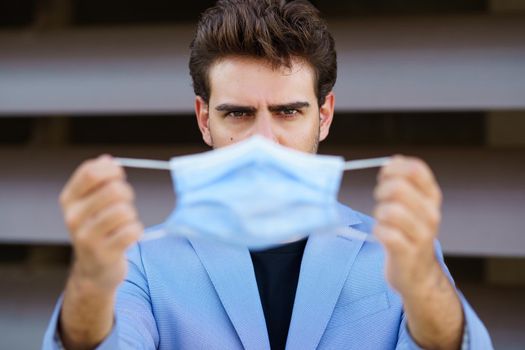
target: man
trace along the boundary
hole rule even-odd
[[[381,245],[346,240],[336,235],[315,236],[264,252],[254,252],[196,238],[171,237],[163,240],[136,243],[143,231],[133,203],[133,191],[126,181],[123,170],[108,155],[86,162],[78,168],[64,188],[60,198],[74,247],[75,258],[65,290],[54,314],[44,341],[44,348],[88,349],[93,348],[196,349],[277,349],[286,347],[290,349],[386,349],[390,348],[469,349],[491,348],[490,338],[481,322],[452,284],[435,241],[440,220],[441,193],[430,169],[420,160],[398,156],[380,171],[376,192],[375,224],[369,217],[342,207],[348,225],[361,231],[374,233]],[[198,125],[205,142],[216,149],[258,135],[290,148],[315,154],[319,142],[327,137],[333,116],[335,99],[332,89],[336,79],[336,57],[333,40],[315,9],[308,2],[268,0],[224,0],[204,13],[191,46],[190,70],[196,95],[195,104]]]

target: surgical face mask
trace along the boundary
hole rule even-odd
[[[260,249],[297,240],[312,234],[321,234],[325,232],[341,232],[345,229],[338,207],[337,196],[344,170],[381,165],[389,159],[385,158],[345,163],[343,157],[309,154],[286,148],[259,136],[254,137],[230,146],[199,154],[172,158],[169,163],[177,196],[175,209],[162,227],[161,232],[146,235],[145,240],[171,234],[193,237],[204,237],[254,249]],[[122,165],[159,168],[167,168],[165,163],[156,161],[117,159]],[[368,235],[363,234],[358,238],[366,240]]]

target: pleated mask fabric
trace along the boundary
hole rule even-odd
[[[261,249],[283,243],[294,241],[313,233],[327,232],[343,225],[339,212],[337,198],[345,163],[344,158],[335,156],[309,154],[286,148],[260,136],[254,136],[244,141],[222,148],[199,154],[173,158],[169,161],[176,194],[176,207],[165,223],[164,230],[170,233],[210,238],[253,249]]]

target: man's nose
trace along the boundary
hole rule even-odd
[[[254,130],[253,134],[262,136],[277,143],[277,139],[272,121],[272,117],[270,113],[265,113],[260,115],[256,119],[256,121],[254,126]]]

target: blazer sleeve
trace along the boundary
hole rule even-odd
[[[457,291],[462,306],[465,323],[463,330],[463,336],[461,350],[485,350],[494,349],[488,332],[484,325],[470,305],[464,297],[461,292]],[[404,312],[402,318],[398,335],[398,340],[396,348],[400,350],[409,349],[423,349],[416,344],[409,332]],[[436,241],[436,255],[445,273],[455,287],[455,285],[450,273],[444,262],[442,251],[438,241]]]
[[[157,349],[159,342],[159,336],[154,316],[153,315],[148,284],[142,262],[139,245],[134,245],[128,252],[128,270],[127,277],[119,287],[117,294],[114,325],[110,333],[96,349],[98,350],[121,349]],[[58,320],[62,304],[62,295],[58,301],[53,313],[48,327],[44,337],[42,350],[55,350],[64,349],[61,343],[58,333]]]

